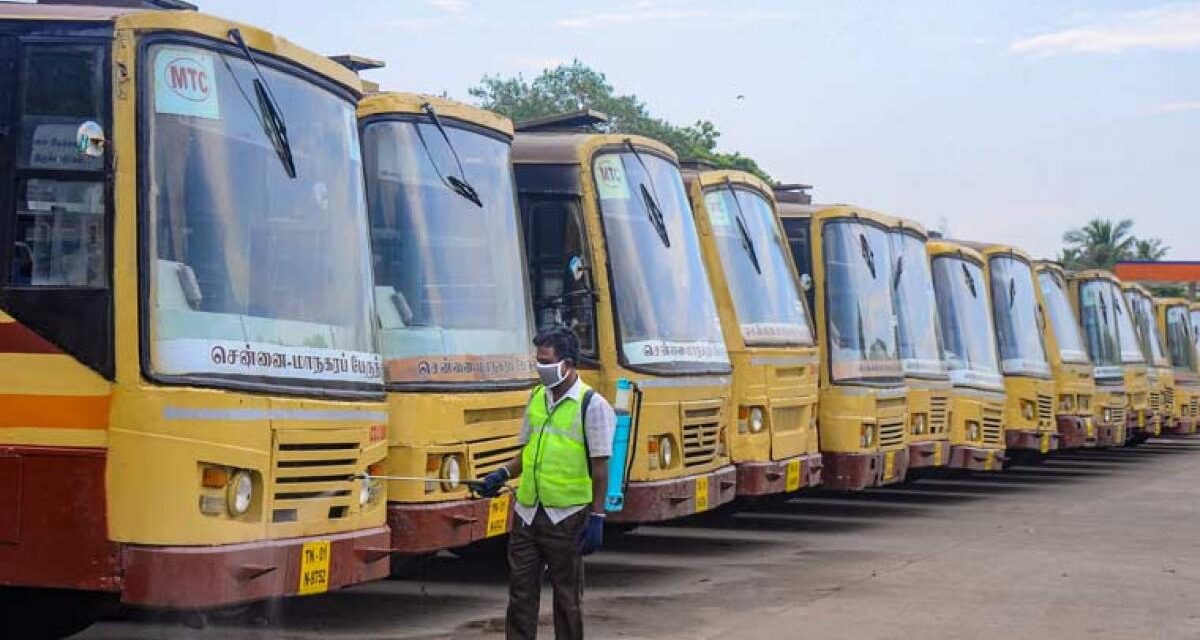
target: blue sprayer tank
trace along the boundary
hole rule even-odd
[[[609,462],[608,484],[604,509],[608,512],[618,512],[623,509],[626,465],[631,427],[631,411],[633,396],[632,383],[626,378],[617,379],[615,400],[613,404],[616,416],[616,422],[611,455]]]

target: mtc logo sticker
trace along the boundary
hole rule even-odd
[[[628,200],[630,195],[621,156],[617,154],[606,154],[596,160],[594,170],[598,191],[599,198],[603,200]]]
[[[158,50],[155,60],[155,113],[197,117],[211,119],[220,119],[220,110],[216,76],[211,55],[195,49],[165,48]]]

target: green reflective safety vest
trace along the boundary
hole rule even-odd
[[[530,432],[529,439],[522,452],[522,479],[517,490],[517,501],[523,505],[531,507],[541,503],[544,507],[561,508],[587,504],[593,502],[592,484],[580,401],[565,397],[548,414],[546,400],[547,389],[539,385],[532,394],[527,409]],[[581,401],[591,389],[581,381]]]

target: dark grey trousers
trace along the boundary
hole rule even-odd
[[[506,623],[506,639],[511,640],[533,640],[537,635],[538,619],[543,571],[547,568],[553,591],[553,603],[555,636],[557,640],[583,640],[582,605],[583,579],[583,560],[578,548],[580,533],[587,521],[589,509],[585,508],[555,525],[540,507],[531,525],[525,525],[520,516],[514,515],[508,550],[508,559],[510,570],[510,589]]]

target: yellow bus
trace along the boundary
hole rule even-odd
[[[194,12],[5,3],[0,12],[0,132],[1,211],[5,242],[0,245],[0,591],[5,629],[18,637],[63,635],[86,625],[114,598],[136,606],[199,609],[292,594],[312,594],[386,575],[389,537],[385,524],[384,487],[365,478],[387,455],[381,360],[375,350],[366,209],[354,112],[361,88],[354,74],[269,32]]]
[[[1178,420],[1175,415],[1175,378],[1171,362],[1164,349],[1156,318],[1154,299],[1152,293],[1140,284],[1123,282],[1121,288],[1131,312],[1140,346],[1148,366],[1150,428],[1140,434],[1139,439],[1143,440],[1153,435],[1158,435],[1165,430],[1172,433],[1191,433],[1187,429],[1195,426]]]
[[[831,489],[856,490],[904,481],[908,466],[907,401],[896,327],[893,293],[893,266],[888,232],[895,222],[887,216],[849,205],[811,205],[796,201],[807,198],[794,191],[777,189],[778,211],[817,326],[821,355],[818,429],[824,470],[822,483]]]
[[[460,547],[508,532],[510,517],[509,493],[490,500],[472,499],[462,480],[482,477],[516,455],[522,416],[536,377],[533,367],[528,287],[510,158],[513,129],[509,119],[464,104],[430,96],[387,92],[366,96],[358,106],[371,228],[375,302],[388,397],[389,433],[388,475],[393,477],[436,478],[435,483],[393,479],[387,484],[388,516],[394,552],[412,555]]]
[[[610,523],[627,525],[666,520],[705,511],[731,501],[736,495],[736,469],[730,464],[726,428],[731,412],[732,369],[676,155],[666,145],[646,137],[601,133],[597,129],[605,120],[594,112],[578,112],[520,124],[512,151],[522,217],[533,308],[537,326],[567,325],[578,334],[581,346],[580,375],[604,396],[615,399],[617,383],[623,379],[632,383],[631,429],[623,510],[607,514]]]
[[[982,471],[1000,471],[1004,457],[1005,445],[1003,426],[1005,390],[1000,368],[990,301],[985,288],[984,259],[977,251],[954,243],[932,240],[927,243],[942,342],[953,388],[949,416],[950,467]]]
[[[928,234],[924,227],[913,221],[897,219],[889,232],[893,262],[892,286],[899,341],[899,351],[907,389],[908,457],[908,470],[948,466],[951,452],[948,423],[952,385],[944,357],[939,328],[938,312],[927,248]]]
[[[1058,263],[1039,261],[1034,264],[1039,286],[1036,290],[1044,345],[1049,358],[1054,379],[1056,398],[1055,413],[1061,448],[1068,449],[1095,445],[1096,434],[1092,416],[1092,403],[1095,392],[1094,371],[1085,346],[1079,321],[1071,305],[1065,271]]]
[[[821,461],[816,430],[819,357],[808,310],[801,295],[794,266],[775,212],[775,203],[771,187],[751,174],[739,171],[720,171],[688,168],[684,173],[710,281],[712,285],[733,369],[735,420],[728,425],[730,455],[737,469],[737,495],[756,496],[789,492],[820,483]]]
[[[1173,367],[1175,382],[1175,402],[1174,413],[1177,426],[1176,431],[1183,433],[1194,433],[1200,420],[1200,377],[1197,373],[1198,369],[1195,333],[1188,300],[1180,298],[1161,298],[1155,300],[1157,325],[1165,340],[1167,353]]]
[[[1148,423],[1148,368],[1134,327],[1132,315],[1121,292],[1120,281],[1107,271],[1088,270],[1070,274],[1068,280],[1073,304],[1081,321],[1094,368],[1098,405],[1094,416],[1098,418],[1098,446],[1126,444],[1133,437],[1133,428]]]
[[[1003,244],[967,243],[980,252],[985,262],[985,272],[992,305],[992,313],[1006,392],[1006,403],[1004,423],[1006,446],[1010,460],[1016,455],[1047,453],[1058,448],[1059,440],[1054,414],[1054,383],[1049,362],[1042,339],[1035,291],[1038,287],[1033,274],[1033,261],[1029,255],[1017,248]]]

